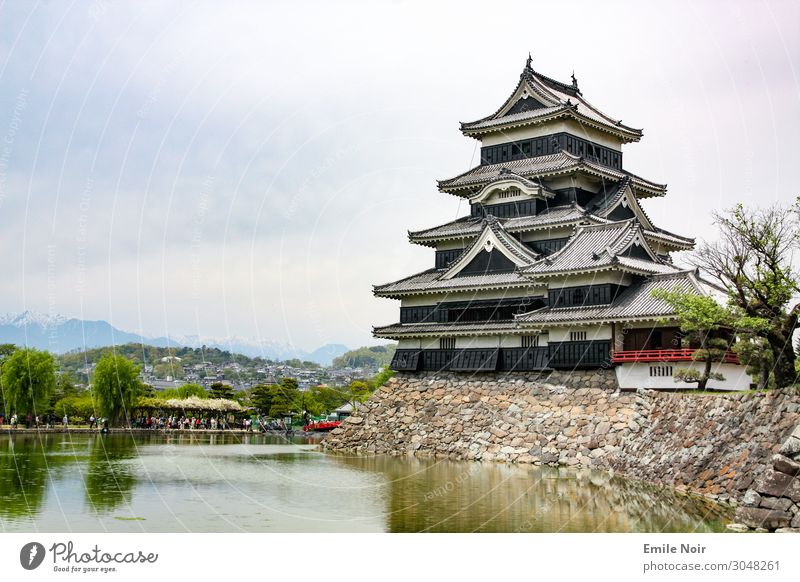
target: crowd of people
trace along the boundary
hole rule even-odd
[[[132,423],[132,428],[151,430],[242,430],[250,432],[255,430],[260,431],[286,431],[287,427],[283,420],[271,420],[259,418],[235,418],[230,421],[225,416],[213,417],[208,418],[182,415],[173,415],[168,417],[164,416],[142,416],[135,419]]]
[[[132,424],[132,428],[137,428],[151,430],[162,430],[166,429],[177,430],[181,429],[186,430],[228,430],[232,428],[231,424],[223,417],[214,417],[208,418],[202,417],[172,415],[168,417],[164,416],[142,416],[133,420]]]
[[[131,428],[149,430],[244,430],[250,432],[255,430],[263,432],[272,431],[286,432],[291,431],[291,425],[287,425],[282,419],[275,420],[258,417],[250,418],[235,418],[230,421],[225,416],[211,417],[210,418],[186,415],[156,416],[151,415],[136,417],[131,423]],[[0,414],[0,429],[7,423],[14,430],[22,424],[26,428],[69,428],[69,418],[66,414],[60,418],[53,413],[40,416],[28,415],[21,420],[16,413],[7,419],[4,415]],[[108,419],[96,417],[92,414],[88,420],[89,430],[99,430],[108,431]]]
[[[44,428],[48,429],[57,427],[60,425],[64,428],[68,428],[69,424],[69,419],[66,414],[60,418],[54,413],[42,415],[27,415],[21,420],[17,414],[12,414],[7,420],[3,414],[0,414],[0,427],[2,427],[7,423],[12,429],[16,429],[22,424],[27,428]]]

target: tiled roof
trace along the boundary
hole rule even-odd
[[[539,118],[546,118],[560,113],[565,114],[569,111],[570,107],[566,105],[557,105],[555,106],[538,108],[506,115],[498,118],[492,117],[485,118],[474,122],[465,122],[461,123],[461,130],[472,133],[477,130],[494,128],[500,126],[521,122],[535,120]]]
[[[678,271],[670,274],[652,276],[640,283],[632,285],[620,294],[611,305],[557,308],[544,308],[517,316],[516,321],[521,325],[566,324],[582,322],[604,322],[643,319],[656,319],[674,315],[674,310],[669,304],[652,296],[653,290],[660,289],[676,292],[694,292],[708,295],[714,291],[691,271]]]
[[[694,239],[677,235],[656,227],[640,203],[635,198],[628,203],[636,206],[646,223],[644,232],[647,237],[672,246],[684,249],[694,248]],[[601,192],[586,204],[587,211],[605,218],[617,206],[625,195],[626,188],[631,180],[629,176],[619,182],[614,190],[608,194]]]
[[[631,271],[646,273],[655,273],[676,272],[676,268],[669,264],[628,257],[621,254],[627,249],[638,234],[645,235],[635,219],[628,220],[598,225],[581,226],[576,233],[563,248],[522,271],[526,274],[533,277],[616,268],[622,267]]]
[[[660,196],[666,192],[666,185],[658,184],[621,170],[614,169],[571,154],[563,150],[558,153],[504,162],[496,164],[485,164],[477,166],[453,178],[439,181],[438,186],[441,191],[450,192],[484,186],[500,176],[502,172],[509,172],[529,178],[581,171],[612,180],[621,180],[626,177],[630,177],[633,188],[641,195]]]
[[[686,237],[670,232],[660,228],[655,228],[655,231],[650,231],[645,233],[646,235],[676,243],[692,246],[693,247],[695,242],[695,238]]]
[[[568,170],[577,166],[578,159],[564,151],[558,153],[516,160],[495,164],[484,164],[473,168],[451,179],[439,181],[439,187],[444,190],[473,185],[484,185],[489,183],[505,172],[509,171],[521,176],[533,176]]]
[[[526,246],[508,233],[501,222],[496,218],[491,216],[483,219],[483,228],[491,230],[497,239],[502,245],[508,254],[513,255],[527,264],[532,264],[542,257],[538,253]],[[465,248],[464,255],[468,255],[473,246],[479,241],[481,237],[477,237],[469,247]]]
[[[519,328],[514,321],[502,321],[499,322],[440,323],[426,323],[404,324],[397,323],[386,326],[373,327],[373,336],[390,339],[402,336],[413,335],[417,336],[429,334],[440,335],[457,335],[461,334],[470,335],[475,335],[513,331]]]
[[[523,232],[563,226],[573,226],[582,222],[589,222],[597,224],[608,223],[608,220],[587,212],[582,207],[575,205],[566,205],[549,208],[549,211],[536,215],[518,217],[506,219],[499,219],[507,232]],[[408,235],[411,242],[431,245],[437,241],[452,239],[476,237],[482,231],[482,219],[473,217],[463,217],[447,223],[434,227],[417,231],[409,231]],[[657,227],[655,231],[643,230],[644,235],[648,238],[684,249],[694,247],[694,239],[674,234]]]
[[[576,84],[571,85],[554,80],[533,70],[529,59],[513,92],[500,108],[494,114],[473,122],[461,123],[461,130],[468,135],[480,135],[496,129],[540,121],[548,118],[569,115],[622,137],[626,141],[638,141],[642,134],[641,130],[629,127],[603,113],[584,98]],[[530,89],[530,97],[544,106],[502,116],[507,110],[524,84]]]
[[[650,274],[655,273],[668,274],[673,273],[679,270],[677,267],[668,263],[658,263],[646,260],[631,257],[621,256],[617,256],[616,259],[619,264],[631,271],[638,271]]]
[[[469,259],[470,251],[484,238],[478,235],[458,259],[445,271],[438,270],[427,271],[403,280],[388,284],[374,287],[374,293],[379,296],[395,296],[415,292],[424,292],[470,288],[489,288],[529,284],[516,270],[512,272],[457,276],[465,261]],[[503,249],[503,253],[517,259],[516,264],[529,265],[534,264],[541,256],[507,233],[500,222],[494,217],[483,218],[481,232],[490,231],[496,241]]]
[[[586,214],[584,209],[576,205],[565,205],[551,208],[546,212],[535,215],[504,219],[500,219],[506,232],[518,232],[549,228],[556,226],[569,226],[585,220],[596,222],[605,222],[605,220]],[[409,239],[413,242],[420,242],[440,240],[451,238],[459,238],[476,236],[482,229],[482,222],[481,218],[463,217],[451,222],[432,228],[417,231],[409,232]]]
[[[445,271],[431,269],[406,278],[387,284],[374,286],[373,291],[376,296],[387,297],[396,297],[414,294],[477,289],[491,289],[511,287],[533,287],[537,285],[521,275],[518,271],[456,277],[450,279],[440,280]]]
[[[605,215],[606,212],[615,207],[624,195],[626,187],[630,184],[631,178],[625,175],[609,192],[602,190],[595,195],[586,205],[587,210],[599,215]]]

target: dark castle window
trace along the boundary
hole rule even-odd
[[[553,154],[563,150],[576,155],[584,157],[601,164],[617,169],[622,169],[622,154],[618,151],[572,135],[564,132],[539,137],[481,148],[481,164],[494,164],[527,158]]]

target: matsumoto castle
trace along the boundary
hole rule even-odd
[[[374,336],[400,342],[391,367],[399,371],[501,372],[588,369],[614,366],[620,388],[691,388],[695,385],[676,383],[672,377],[676,368],[702,365],[690,360],[694,349],[682,337],[670,305],[651,296],[654,289],[685,290],[726,298],[724,293],[694,272],[673,265],[670,253],[692,249],[695,240],[660,229],[644,210],[642,200],[666,195],[666,187],[623,169],[623,144],[640,141],[643,133],[596,109],[584,97],[574,76],[569,84],[556,81],[533,70],[529,56],[516,88],[494,114],[460,126],[463,134],[481,141],[481,163],[463,174],[438,182],[439,191],[468,199],[470,215],[442,225],[409,233],[410,242],[436,249],[431,268],[395,282],[374,286],[375,296],[401,300],[399,323],[374,328]],[[709,381],[708,388],[741,389],[749,387],[750,378],[732,353],[724,363],[714,364],[714,371],[724,374],[725,381]]]

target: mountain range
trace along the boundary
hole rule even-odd
[[[176,347],[185,346],[195,348],[205,345],[253,357],[261,357],[274,360],[284,360],[296,358],[327,366],[337,357],[348,351],[348,347],[341,344],[327,344],[309,352],[295,347],[288,343],[271,340],[264,340],[234,337],[220,338],[196,336],[151,337],[121,330],[102,320],[94,321],[71,318],[61,315],[52,315],[28,310],[20,313],[11,313],[0,316],[0,343],[13,343],[17,345],[49,350],[55,353],[63,353],[74,350],[130,343],[142,343],[158,347]]]

